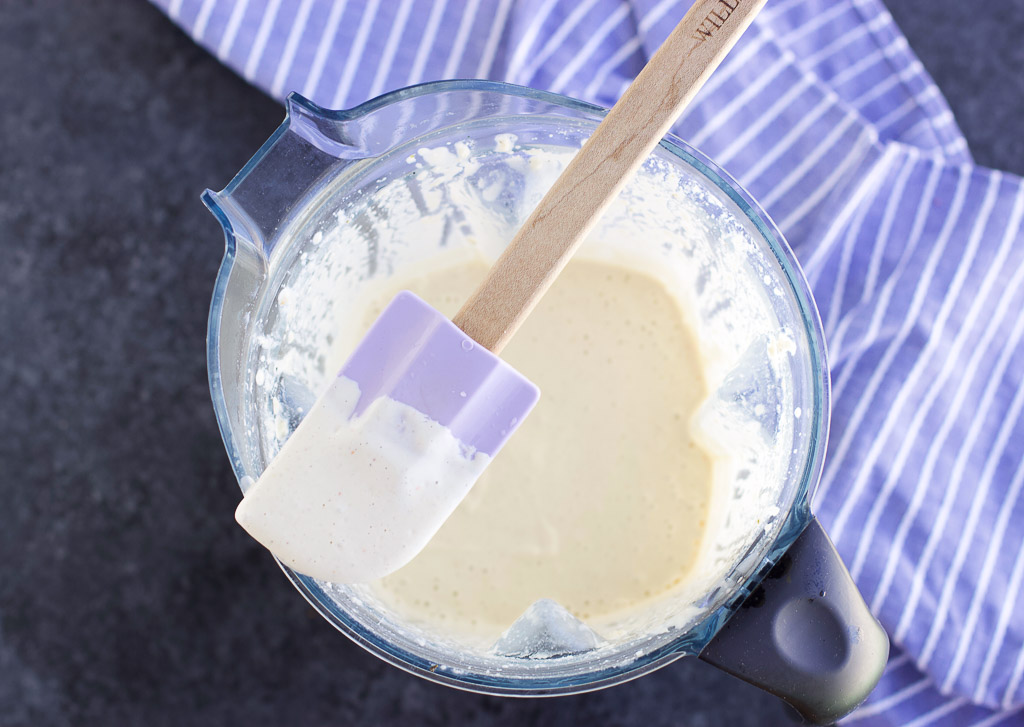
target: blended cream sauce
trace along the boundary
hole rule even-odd
[[[401,570],[371,585],[375,594],[400,615],[427,628],[489,646],[537,599],[552,598],[579,618],[598,628],[602,620],[622,616],[683,583],[699,555],[711,497],[712,461],[691,434],[691,418],[707,394],[701,356],[679,304],[655,278],[610,263],[578,258],[571,262],[501,356],[541,388],[541,400],[426,548]],[[339,332],[353,343],[400,289],[409,289],[451,317],[485,275],[488,266],[482,259],[457,262],[413,277],[389,279],[351,320],[352,331]]]

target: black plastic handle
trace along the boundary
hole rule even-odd
[[[885,631],[870,612],[833,545],[815,517],[771,571],[700,654],[701,659],[733,675],[784,699],[812,724],[830,725],[860,705],[879,681],[888,658],[889,642]]]

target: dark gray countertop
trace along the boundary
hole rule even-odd
[[[282,120],[282,109],[221,66],[143,1],[7,1],[0,12],[0,233],[0,387],[4,397],[0,422],[0,727],[61,725],[392,724],[564,725],[775,725],[789,722],[781,703],[692,659],[612,690],[557,700],[504,700],[461,693],[425,682],[385,665],[332,631],[292,589],[267,554],[230,521],[239,495],[220,441],[206,385],[204,346],[207,307],[223,244],[220,228],[197,200],[203,187],[221,188]],[[1024,173],[1024,49],[1024,3],[976,5],[955,0],[891,0],[893,14],[949,99],[978,162]]]

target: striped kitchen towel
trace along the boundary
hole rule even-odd
[[[1024,315],[1024,182],[1010,175],[973,166],[967,145],[942,97],[879,0],[772,0],[673,130],[729,170],[771,212],[804,266],[823,316],[831,354],[834,410],[828,461],[814,505],[875,613],[896,645],[885,676],[867,704],[845,721],[857,725],[1007,725],[1024,723],[1024,597]],[[546,89],[610,107],[689,6],[684,0],[154,0],[170,17],[225,63],[278,100],[294,89],[327,107],[349,107],[399,86],[444,78],[490,78]]]

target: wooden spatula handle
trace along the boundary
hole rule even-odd
[[[499,352],[559,274],[599,217],[643,162],[751,22],[766,0],[697,0],[563,172],[509,244],[488,275],[452,321],[472,338],[495,353]]]

